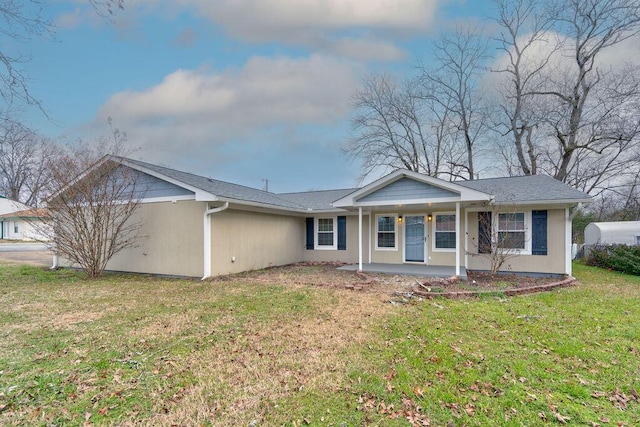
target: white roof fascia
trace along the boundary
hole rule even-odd
[[[574,205],[580,203],[593,203],[593,199],[558,199],[556,200],[543,200],[523,201],[519,201],[513,202],[509,201],[501,202],[493,202],[494,205],[506,206],[513,205],[518,206],[545,205]]]
[[[306,209],[302,208],[292,208],[275,205],[271,204],[249,201],[245,200],[226,197],[217,197],[216,201],[228,202],[234,204],[247,206],[264,208],[272,210],[281,211],[301,213],[306,213],[311,212]]]
[[[400,204],[407,205],[429,203],[433,203],[475,201],[490,201],[493,197],[486,193],[464,187],[457,184],[404,169],[400,169],[386,176],[381,178],[358,190],[332,203],[334,207],[351,207],[387,205],[396,205]],[[404,177],[406,177],[453,192],[458,193],[459,197],[404,200],[392,200],[381,202],[357,202],[356,200],[374,192]]]

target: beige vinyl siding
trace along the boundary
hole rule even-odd
[[[301,244],[304,250],[302,255],[304,261],[317,262],[333,262],[358,263],[358,224],[359,220],[357,215],[346,215],[346,229],[347,235],[346,250],[308,250],[304,249],[306,236],[302,236]],[[369,220],[368,216],[363,215],[363,262],[367,262],[368,258],[368,233],[367,229]],[[342,215],[319,215],[323,218]],[[304,228],[304,217],[302,223]]]
[[[141,220],[143,225],[140,231],[141,239],[138,247],[127,249],[116,255],[108,264],[107,270],[199,277],[203,276],[203,214],[205,210],[205,203],[192,201],[179,201],[175,203],[169,202],[147,203],[141,204],[136,212],[136,220]]]
[[[254,212],[230,209],[211,215],[212,249],[212,276],[229,274],[298,262],[303,260],[303,252],[305,248],[305,218],[301,217]]]
[[[502,267],[501,271],[526,272],[534,272],[560,274],[565,274],[565,247],[568,251],[568,244],[565,240],[565,209],[548,209],[547,226],[547,255],[518,255],[508,259]],[[474,270],[488,270],[490,265],[487,255],[479,255],[477,250],[478,228],[478,215],[476,211],[468,213],[470,226],[469,229],[469,264],[468,268]],[[530,228],[531,224],[525,225]]]

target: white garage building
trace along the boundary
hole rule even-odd
[[[619,221],[617,222],[594,222],[587,225],[585,229],[585,244],[587,248],[600,244],[615,244],[640,245],[640,221]]]

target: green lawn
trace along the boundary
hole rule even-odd
[[[388,296],[293,284],[261,283],[246,276],[211,282],[114,275],[90,282],[74,271],[47,272],[37,268],[0,264],[0,425],[337,425],[451,425],[460,426],[565,424],[569,425],[640,426],[640,278],[574,265],[580,285],[549,293],[511,298],[486,298],[456,301],[440,299],[399,306],[387,303]]]

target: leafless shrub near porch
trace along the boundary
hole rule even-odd
[[[506,215],[504,222],[512,221],[517,222],[515,216],[520,214],[513,209],[507,210],[500,210],[497,206],[493,205],[484,211],[478,213],[478,234],[477,238],[472,238],[471,243],[477,252],[467,252],[472,256],[479,256],[483,257],[489,261],[489,271],[491,275],[495,275],[506,264],[508,260],[518,256],[527,242],[527,236],[524,219],[522,222],[522,227],[519,227],[519,223],[513,227],[499,227],[500,215]]]
[[[103,154],[105,149],[86,146],[72,149],[50,166],[54,184],[57,189],[47,203],[51,218],[51,229],[49,237],[55,253],[83,269],[91,278],[100,276],[113,256],[125,249],[137,246],[140,239],[139,231],[142,224],[134,215],[146,191],[139,181],[139,174],[120,163],[120,156]],[[113,139],[111,143],[102,140],[100,146],[116,153],[123,153],[123,143],[126,139],[126,135],[113,128]]]

